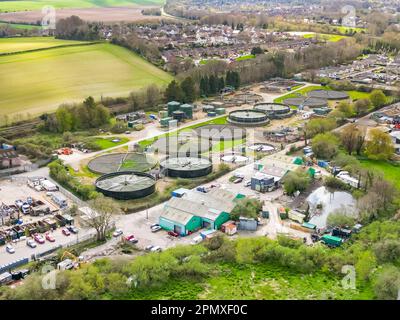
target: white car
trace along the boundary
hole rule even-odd
[[[9,244],[7,245],[6,246],[6,251],[11,254],[15,253],[15,250],[13,246]]]
[[[124,232],[120,229],[116,229],[113,234],[113,237],[117,237],[122,235],[123,233]]]
[[[28,239],[26,243],[27,245],[28,246],[32,248],[38,247],[37,246],[36,242],[32,239]]]
[[[146,252],[147,251],[151,251],[154,246],[153,245],[149,245],[145,247]]]
[[[153,233],[158,231],[162,229],[162,227],[158,225],[153,226],[151,228],[151,232],[153,232]]]
[[[244,184],[245,186],[246,187],[250,187],[251,185],[251,180],[247,180],[247,182],[246,180]]]
[[[198,244],[203,241],[203,239],[200,235],[195,237],[194,237],[191,242],[192,245]]]
[[[162,250],[160,246],[154,246],[149,250],[152,252],[161,252]]]

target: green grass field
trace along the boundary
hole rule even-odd
[[[7,53],[18,52],[30,50],[42,49],[51,48],[59,46],[72,45],[80,44],[86,42],[80,41],[66,40],[56,39],[53,37],[19,37],[17,38],[6,38],[0,39],[0,54]]]
[[[360,160],[362,166],[369,169],[382,173],[387,180],[390,181],[400,190],[400,164],[398,165],[393,164],[389,162],[384,161],[366,160]]]
[[[295,98],[299,96],[300,95],[306,95],[308,92],[316,90],[333,90],[328,86],[310,86],[302,89],[295,91],[297,92],[292,92],[280,97],[275,99],[274,102],[277,103],[283,103],[284,100],[290,98]],[[350,91],[344,91],[349,94],[350,98],[354,101],[361,99],[367,99],[371,96],[369,92],[362,92],[354,90]]]
[[[359,33],[368,31],[364,28],[352,27],[338,26],[334,26],[334,29],[336,29],[342,34],[346,34],[346,32],[356,32]]]
[[[254,59],[256,56],[252,54],[248,54],[248,55],[241,56],[235,59],[235,61],[238,61],[236,62],[252,59]]]
[[[0,98],[0,115],[26,114],[37,115],[44,112],[54,111],[61,103],[72,102],[79,102],[90,95],[98,99],[102,96],[127,96],[131,91],[151,84],[166,85],[172,80],[172,76],[157,68],[137,55],[122,47],[104,43],[92,45],[67,47],[5,56],[0,56]]]
[[[111,137],[109,138],[98,138],[93,142],[96,144],[103,150],[120,145],[125,143],[129,141],[129,139],[127,138],[121,138]],[[117,139],[120,141],[115,141],[111,141],[115,139]]]
[[[28,1],[22,0],[11,0],[9,1],[0,1],[0,12],[12,12],[16,11],[37,10],[41,10],[45,6],[52,6],[57,9],[64,8],[80,8],[103,7],[120,6],[151,5],[159,5],[164,4],[165,0],[32,0]]]
[[[277,103],[283,103],[284,100],[290,98],[295,98],[299,96],[300,95],[306,95],[308,92],[316,90],[331,90],[327,87],[319,86],[309,86],[298,90],[295,92],[290,92],[287,94],[278,98],[274,99],[274,102]]]
[[[317,36],[318,37],[321,39],[323,39],[330,42],[337,42],[348,37],[341,35],[330,34],[314,33],[309,33],[311,34],[306,34],[305,33],[304,38],[313,38]]]
[[[30,30],[39,29],[40,27],[40,26],[25,24],[12,23],[0,22],[0,28],[4,27],[8,27],[7,26],[12,29],[21,30]]]

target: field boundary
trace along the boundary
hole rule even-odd
[[[0,53],[0,57],[3,56],[7,56],[20,54],[36,52],[48,50],[73,47],[83,46],[87,46],[91,45],[100,44],[104,42],[102,41],[94,41],[92,42],[76,44],[69,44],[59,45],[51,47],[43,48],[31,49],[27,50],[17,51],[10,52]]]

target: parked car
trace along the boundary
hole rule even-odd
[[[234,180],[233,183],[236,184],[241,183],[243,180],[243,178],[238,178]]]
[[[70,231],[66,228],[63,228],[62,230],[62,234],[66,235],[64,236],[69,236],[70,235]]]
[[[153,233],[158,231],[162,229],[161,226],[157,225],[151,227],[151,232],[153,232]]]
[[[11,254],[15,253],[15,250],[13,246],[9,244],[7,245],[6,246],[6,251]]]
[[[169,235],[174,237],[178,237],[179,235],[179,234],[173,231],[169,231],[168,234]]]
[[[123,231],[120,229],[116,229],[113,234],[113,237],[117,237],[123,234]]]
[[[200,235],[195,237],[194,237],[191,242],[192,246],[193,245],[197,244],[203,241],[202,235],[201,237]]]
[[[46,233],[45,235],[45,239],[49,241],[50,242],[55,242],[55,238],[49,233]]]
[[[246,180],[244,184],[245,186],[246,187],[250,187],[251,185],[251,180],[247,180],[247,182]]]
[[[45,239],[40,235],[36,233],[33,236],[33,238],[36,242],[40,244],[44,244],[45,243]]]
[[[151,251],[151,249],[155,246],[151,245],[149,245],[145,247],[145,251]]]
[[[152,252],[161,252],[162,250],[160,246],[154,246],[149,250]]]
[[[33,239],[28,239],[26,243],[27,245],[28,246],[32,248],[36,248],[37,246],[37,245]]]
[[[18,208],[21,208],[23,204],[23,201],[21,200],[17,200],[16,199],[15,204]]]
[[[79,232],[77,227],[76,227],[72,225],[67,227],[68,231],[70,231],[72,233],[77,234]]]
[[[126,237],[125,236],[124,240],[129,242],[133,244],[137,243],[138,242],[138,238],[137,240],[134,235],[130,235]]]

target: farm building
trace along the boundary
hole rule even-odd
[[[214,189],[208,193],[204,193],[196,191],[191,191],[186,193],[181,197],[172,197],[165,206],[159,220],[160,226],[166,230],[176,232],[182,236],[186,235],[190,232],[203,228],[214,229],[220,229],[223,224],[229,220],[229,215],[235,204],[236,195],[227,191],[219,189]]]

